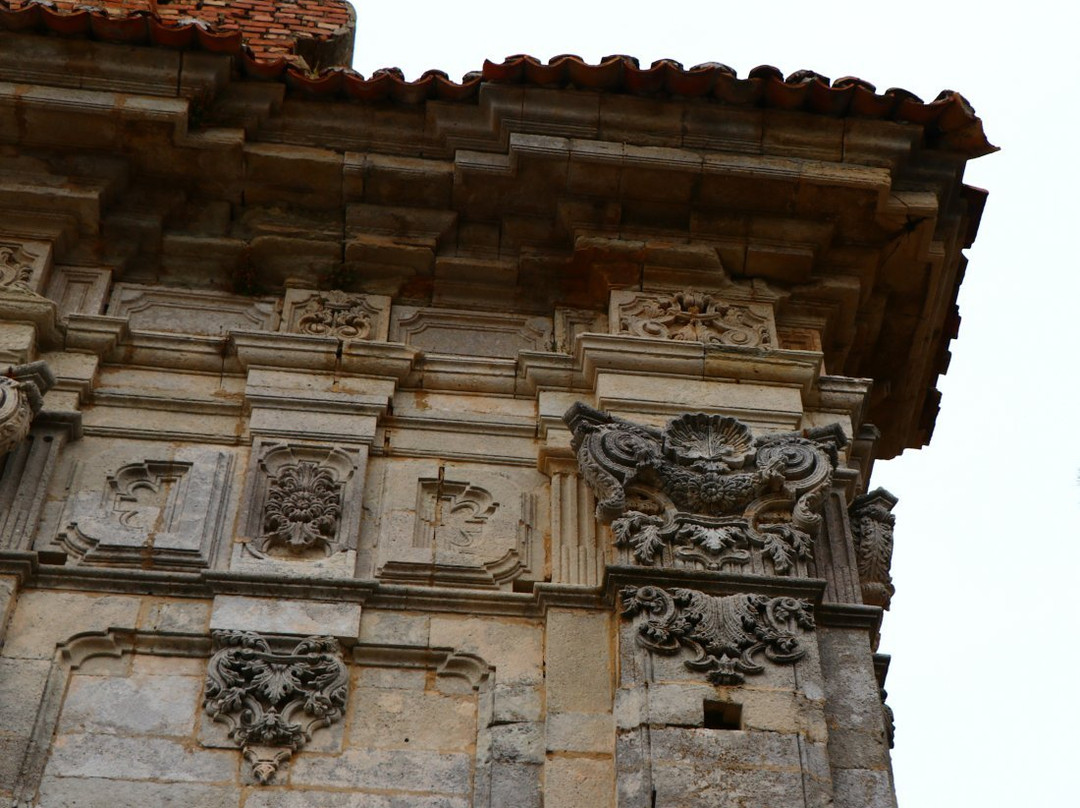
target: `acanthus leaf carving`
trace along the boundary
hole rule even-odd
[[[295,464],[286,466],[270,481],[264,513],[263,533],[257,542],[258,550],[265,552],[269,547],[281,546],[295,555],[314,548],[321,548],[329,556],[339,549],[337,539],[341,509],[341,483],[336,480],[333,470],[311,461],[303,460]]]
[[[898,499],[882,487],[854,499],[850,507],[849,513],[863,598],[864,602],[888,609],[895,591],[890,574],[895,517],[891,512]]]
[[[229,734],[252,765],[253,774],[259,783],[269,783],[281,765],[309,741],[314,730],[331,725],[343,716],[348,694],[348,673],[337,641],[331,637],[307,637],[286,653],[275,652],[267,639],[253,632],[235,631],[216,631],[213,636],[217,649],[209,661],[205,688],[204,709],[212,717],[229,725]]]
[[[0,290],[9,291],[15,291],[21,293],[34,292],[30,285],[34,270],[33,262],[34,258],[20,245],[0,244]]]
[[[684,662],[688,669],[706,671],[706,678],[715,685],[739,685],[747,676],[764,673],[762,657],[776,664],[794,664],[806,654],[793,627],[808,631],[814,628],[812,605],[807,601],[790,597],[770,597],[758,594],[715,596],[691,589],[666,589],[654,586],[634,587],[624,587],[621,592],[624,617],[646,616],[638,625],[637,641],[645,649],[663,655],[673,655],[686,648],[696,655]]]
[[[602,522],[610,522],[616,546],[629,549],[636,564],[694,565],[713,570],[744,566],[758,559],[766,559],[775,575],[798,574],[802,563],[812,560],[813,539],[820,528],[824,493],[830,486],[839,450],[847,441],[838,425],[795,433],[754,436],[748,426],[732,417],[694,413],[675,418],[662,429],[636,424],[578,403],[563,417],[573,432],[573,445],[583,477],[598,496],[597,515]]]

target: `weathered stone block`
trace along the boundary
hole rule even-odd
[[[45,773],[58,777],[107,778],[118,780],[155,780],[202,783],[231,782],[236,778],[239,758],[235,752],[190,749],[186,744],[162,738],[88,734],[58,735]]]
[[[582,713],[548,713],[545,731],[547,749],[570,752],[613,754],[615,734],[613,717],[608,714]]]
[[[112,595],[90,595],[75,593],[43,591],[27,591],[20,595],[3,652],[4,657],[52,658],[58,644],[79,633],[105,630],[111,627],[134,628],[138,617],[140,602],[138,598]]]
[[[241,630],[272,634],[307,635],[329,635],[341,638],[357,638],[359,634],[361,608],[359,604],[325,602],[293,599],[289,600],[235,596],[216,596],[210,618],[210,630]]]
[[[321,756],[303,753],[292,761],[291,783],[296,786],[312,786],[397,791],[407,791],[454,796],[468,794],[471,786],[471,766],[472,758],[471,754],[408,750],[384,750],[354,747],[339,756]]]
[[[552,712],[609,712],[612,704],[612,678],[610,620],[609,614],[561,609],[552,609],[548,611],[547,628],[547,650],[546,669],[548,710]]]
[[[556,757],[549,760],[544,771],[544,808],[608,808],[614,804],[615,789],[614,774],[614,764],[612,760],[597,760],[585,758],[570,758]]]
[[[234,786],[225,785],[219,786],[188,783],[137,782],[125,780],[83,777],[56,777],[48,776],[43,779],[38,804],[41,808],[146,808],[154,805],[169,808],[237,808],[240,801],[240,790]]]

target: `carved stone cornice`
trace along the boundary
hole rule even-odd
[[[746,568],[761,573],[806,575],[806,562],[812,558],[812,542],[821,522],[821,504],[837,464],[837,451],[846,441],[838,424],[805,432],[754,436],[748,426],[733,418],[699,413],[676,417],[662,429],[636,424],[578,403],[565,414],[581,473],[598,498],[597,517],[611,525],[616,547],[624,548],[634,563],[707,569]]]
[[[280,766],[309,741],[314,730],[331,725],[342,717],[348,696],[348,673],[337,641],[331,637],[307,637],[288,652],[275,651],[267,639],[253,632],[219,631],[213,634],[218,649],[209,660],[203,709],[215,719],[229,724],[229,736],[236,742],[251,765],[256,780],[263,785],[270,782]]]

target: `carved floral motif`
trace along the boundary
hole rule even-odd
[[[879,488],[854,500],[849,511],[863,598],[864,602],[888,609],[895,590],[890,575],[895,517],[891,512],[897,501],[896,497],[884,489]]]
[[[28,435],[33,418],[41,410],[44,395],[55,383],[54,376],[42,360],[9,368],[6,373],[0,374],[0,456],[10,451]]]
[[[280,546],[296,554],[315,548],[322,548],[328,556],[339,550],[337,540],[341,508],[341,487],[332,470],[310,461],[301,461],[285,467],[270,481],[264,513],[263,533],[257,542],[257,549],[264,552],[271,547]]]
[[[619,308],[619,327],[621,332],[646,337],[684,341],[695,341],[710,344],[753,347],[771,346],[773,342],[767,314],[754,305],[728,303],[710,294],[689,290],[669,296],[639,297]]]
[[[687,563],[714,570],[747,565],[757,556],[768,560],[775,574],[792,574],[800,563],[812,559],[812,542],[822,520],[819,513],[844,437],[838,425],[797,433],[753,437],[749,427],[734,418],[699,413],[679,416],[661,430],[623,420],[578,403],[566,415],[582,475],[598,496],[597,517],[611,524],[616,546],[627,548],[637,563],[669,565]]]
[[[735,685],[743,683],[746,675],[761,674],[765,669],[760,656],[778,664],[792,664],[806,655],[792,626],[805,630],[814,629],[812,606],[806,601],[789,597],[770,597],[754,594],[714,596],[690,589],[666,589],[652,586],[624,588],[621,592],[624,616],[648,615],[638,626],[637,643],[653,652],[672,656],[684,648],[694,651],[695,657],[683,663],[690,669],[705,671],[708,680],[715,685]]]
[[[333,336],[345,339],[357,339],[364,340],[372,338],[374,309],[368,306],[364,296],[350,294],[337,290],[319,293],[310,300],[311,308],[298,319],[296,329],[301,333],[322,336]]]
[[[33,273],[32,257],[20,246],[5,244],[0,246],[0,289],[24,292],[31,292],[30,283]]]
[[[270,783],[280,766],[309,741],[314,730],[334,723],[343,715],[348,693],[348,675],[337,641],[331,637],[307,637],[287,653],[276,653],[266,639],[253,632],[220,631],[213,634],[217,650],[209,660],[203,709],[215,719],[230,724],[229,734],[252,765],[253,774],[260,783]]]

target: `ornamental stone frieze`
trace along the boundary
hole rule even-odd
[[[673,294],[653,294],[619,291],[612,292],[610,319],[614,332],[650,338],[700,342],[712,345],[751,347],[774,347],[777,343],[772,307],[768,304],[726,301],[718,295],[694,290],[686,290]]]
[[[849,512],[863,599],[865,603],[888,609],[895,591],[890,574],[890,569],[893,550],[893,536],[895,517],[891,512],[898,499],[884,488],[878,488],[873,491],[858,497],[851,504]]]
[[[29,435],[31,423],[42,407],[44,394],[55,384],[55,378],[44,361],[38,361],[12,367],[0,376],[0,457],[10,451]]]
[[[333,637],[307,637],[286,653],[274,650],[267,639],[257,633],[238,631],[216,631],[213,636],[217,649],[209,661],[205,688],[204,709],[212,717],[229,725],[229,735],[251,764],[254,777],[261,785],[271,782],[282,763],[286,762],[310,740],[314,731],[331,725],[342,717],[348,696],[348,673],[337,642]]]
[[[806,650],[800,645],[798,629],[808,631],[814,628],[811,603],[791,597],[770,597],[758,594],[710,595],[691,589],[666,589],[654,586],[622,588],[623,616],[633,618],[644,615],[637,626],[637,643],[649,651],[664,655],[674,655],[683,650],[692,651],[696,656],[683,662],[688,669],[706,672],[707,680],[716,685],[736,685],[744,683],[746,675],[760,675],[766,670],[761,657],[775,664],[793,664],[805,656]]]
[[[699,413],[683,415],[670,421],[663,429],[633,423],[578,403],[566,413],[581,474],[597,496],[597,517],[611,526],[616,546],[628,553],[630,563],[715,570],[730,569],[761,574],[806,575],[806,563],[812,559],[812,543],[822,521],[820,510],[837,463],[837,452],[846,440],[838,424],[802,432],[754,436],[747,425],[731,417]]]
[[[389,321],[390,298],[385,296],[350,293],[339,290],[322,291],[305,289],[289,289],[286,293],[282,318],[282,330],[314,336],[334,337],[345,340],[386,341]]]

